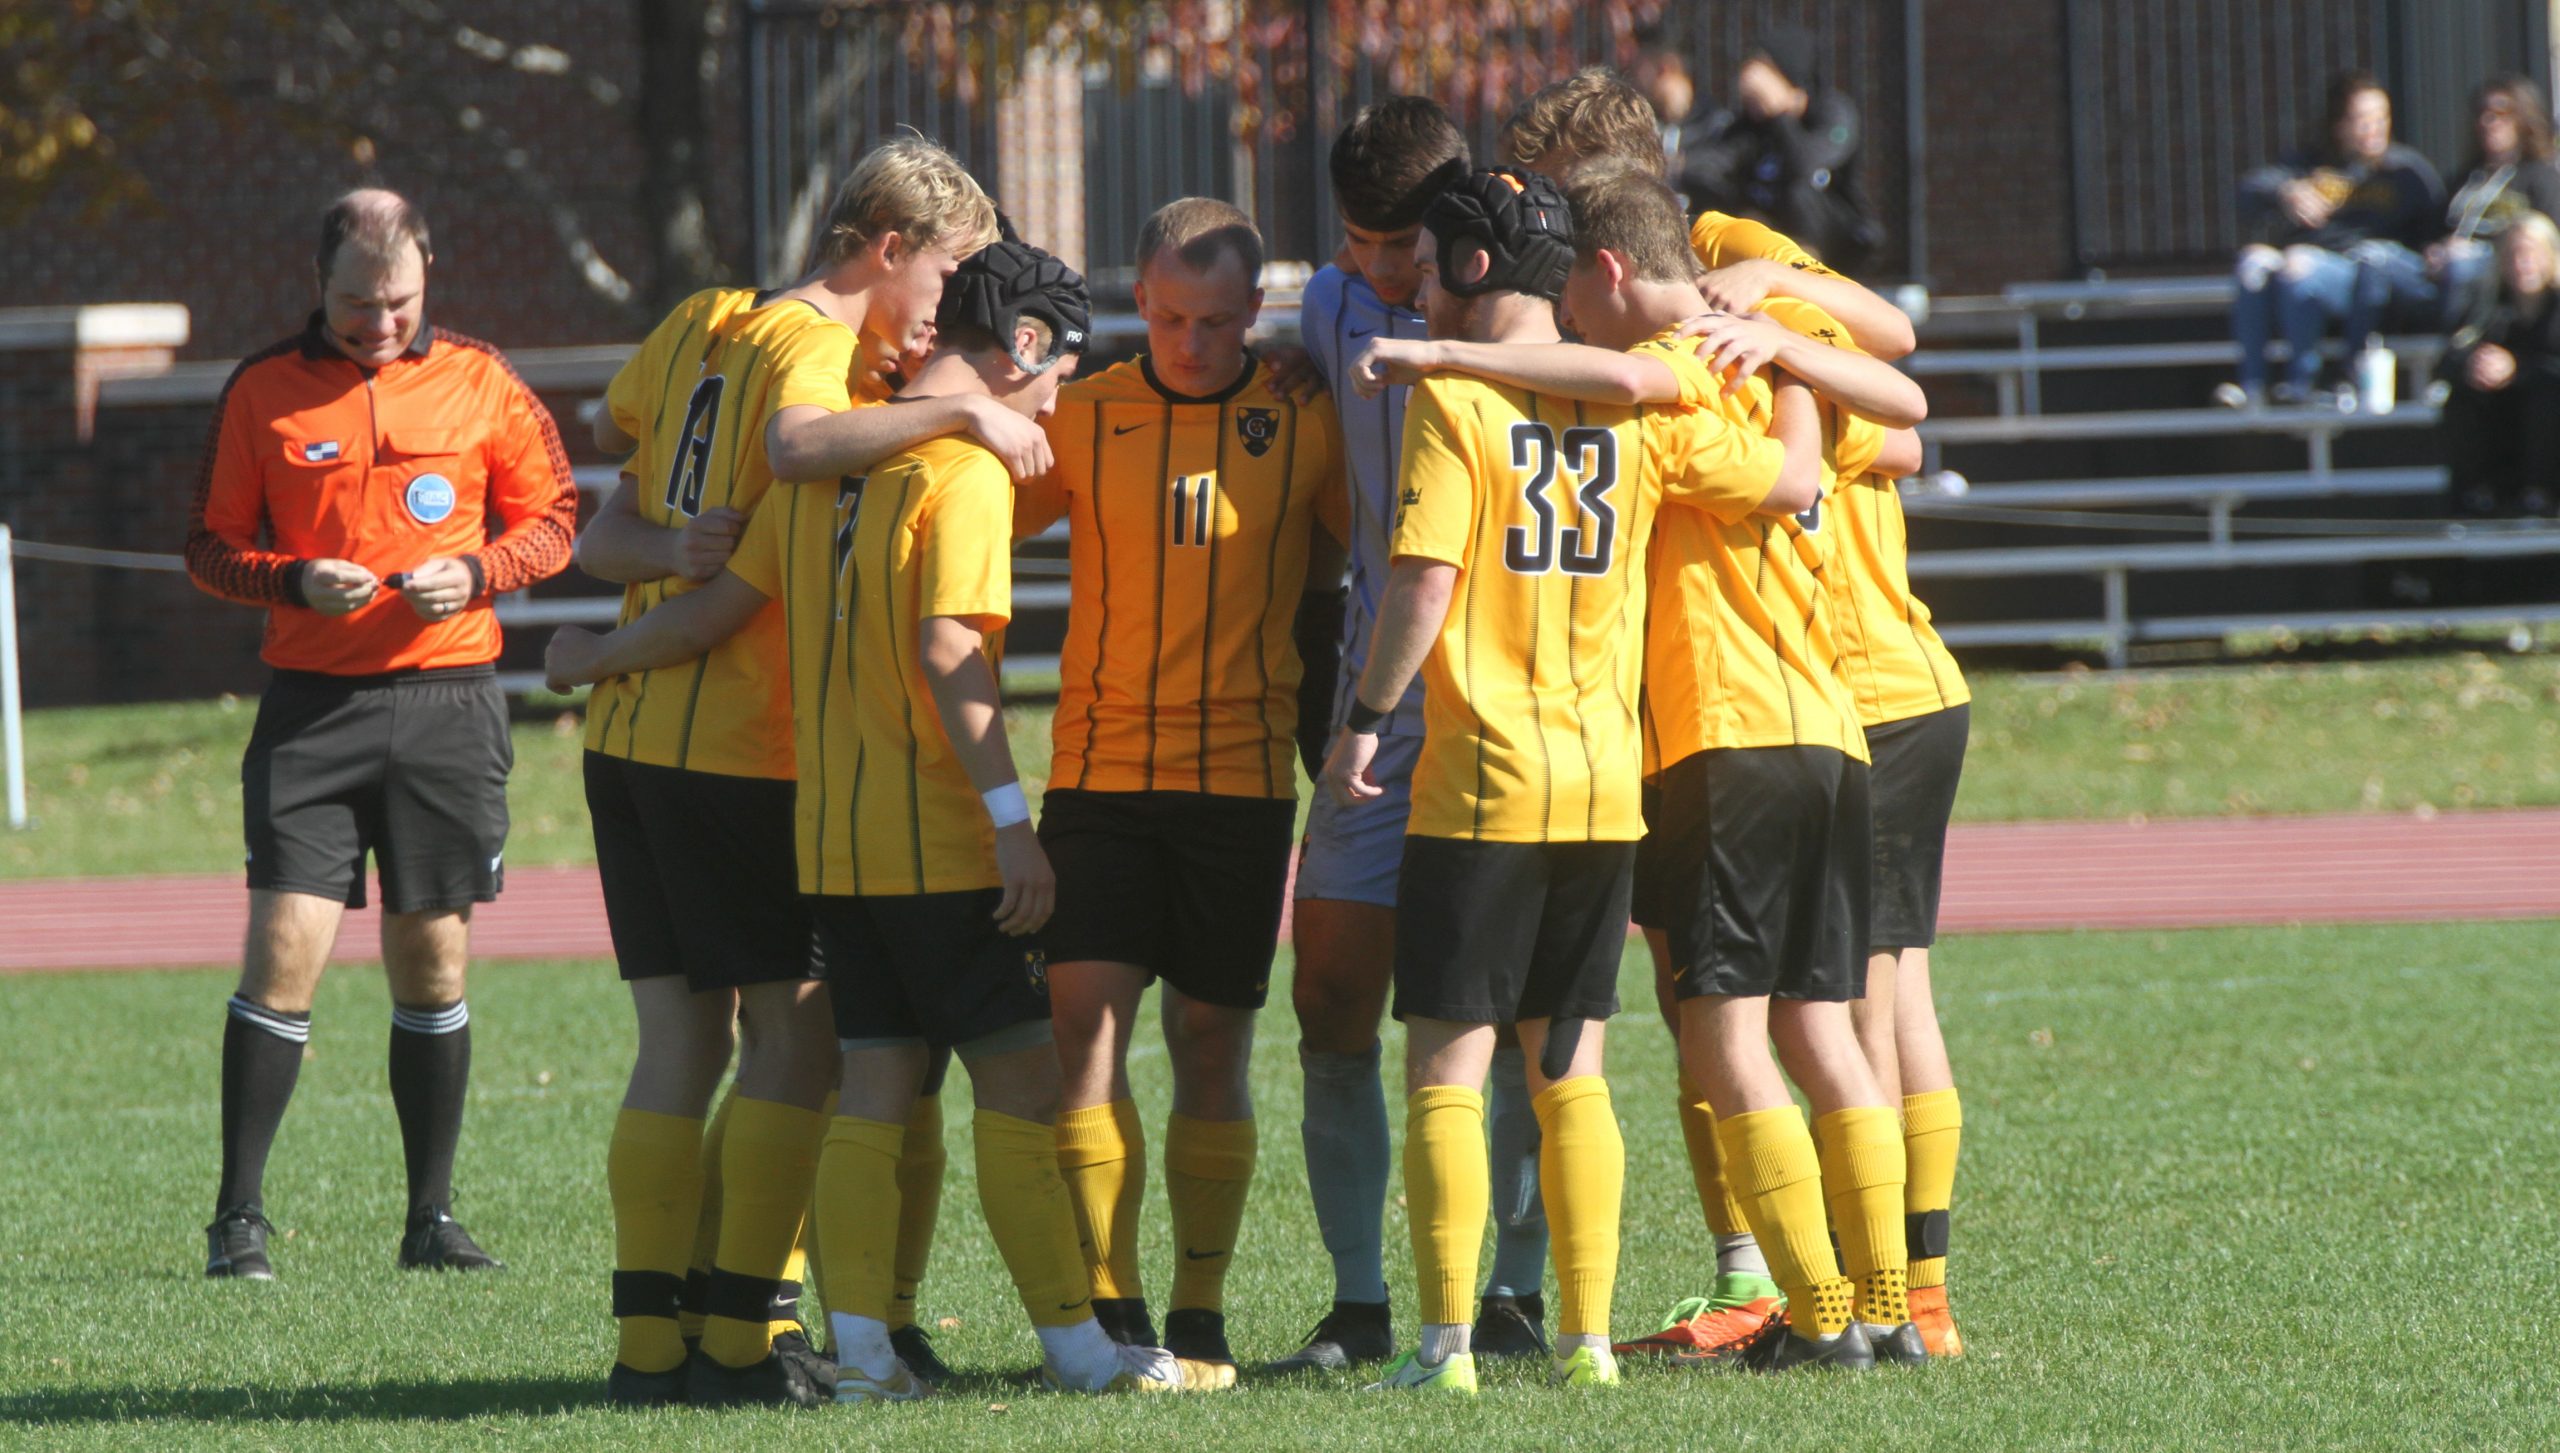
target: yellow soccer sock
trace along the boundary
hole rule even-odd
[[[887,1324],[893,1329],[914,1324],[920,1285],[925,1275],[935,1235],[948,1161],[942,1103],[938,1095],[919,1097],[910,1116],[897,1169],[900,1200],[893,1297]]]
[[[1722,1149],[1718,1141],[1715,1116],[1705,1096],[1683,1072],[1679,1084],[1679,1120],[1699,1200],[1710,1232],[1719,1237],[1748,1234],[1748,1220],[1725,1180]]]
[[[816,1111],[777,1102],[739,1097],[733,1102],[722,1154],[723,1210],[719,1247],[712,1274],[701,1350],[725,1366],[746,1368],[771,1354],[769,1313],[774,1287],[789,1264],[812,1193],[817,1158],[828,1123]]]
[[[1240,1231],[1257,1153],[1256,1121],[1203,1121],[1175,1113],[1168,1118],[1164,1157],[1167,1188],[1177,1256],[1170,1307],[1223,1311],[1223,1285]]]
[[[1108,1299],[1136,1299],[1144,1297],[1138,1259],[1139,1218],[1146,1164],[1143,1128],[1133,1101],[1123,1099],[1106,1104],[1065,1111],[1056,1128],[1056,1162],[1071,1197],[1093,1296]]]
[[[699,1342],[706,1320],[703,1310],[720,1235],[722,1200],[720,1170],[731,1109],[737,1097],[733,1086],[722,1098],[705,1125],[701,1141],[701,1207],[687,1273],[686,1299],[678,1320],[684,1338]]]
[[[1625,1149],[1607,1083],[1595,1074],[1556,1082],[1534,1098],[1533,1107],[1541,1134],[1539,1174],[1559,1295],[1558,1335],[1606,1335],[1620,1250],[1620,1222],[1626,1163]]]
[[[1940,1287],[1946,1283],[1947,1224],[1961,1140],[1962,1115],[1958,1091],[1952,1088],[1903,1097],[1903,1131],[1906,1154],[1906,1234],[1910,1256],[1910,1284],[1914,1287]]]
[[[1893,1326],[1909,1320],[1903,1212],[1905,1199],[1903,1130],[1896,1110],[1877,1106],[1842,1109],[1820,1117],[1813,1126],[1831,1222],[1839,1238],[1845,1271],[1857,1286],[1855,1314],[1863,1322]]]
[[[1841,1274],[1830,1239],[1817,1152],[1800,1110],[1791,1104],[1720,1119],[1717,1128],[1728,1180],[1776,1280],[1788,1296],[1791,1327],[1809,1336],[1830,1336],[1846,1329],[1853,1317],[1853,1287]]]
[[[791,1260],[786,1267],[783,1294],[792,1298],[791,1319],[777,1319],[768,1330],[777,1337],[788,1331],[807,1331],[798,1314],[800,1298],[795,1292],[817,1291],[820,1295],[822,1324],[824,1319],[824,1276],[818,1240],[816,1195],[813,1190],[812,1203],[804,1212]],[[840,1093],[831,1091],[824,1097],[819,1112],[823,1121],[831,1126],[838,1112]]]
[[[973,1139],[980,1198],[987,1225],[1034,1327],[1067,1327],[1093,1318],[1091,1286],[1078,1242],[1076,1214],[1060,1170],[1057,1132],[1053,1127],[980,1108],[973,1119]]]
[[[823,1300],[830,1311],[885,1321],[892,1304],[895,1246],[893,1230],[901,1213],[901,1193],[897,1171],[905,1129],[893,1123],[841,1115],[830,1121],[816,1173],[816,1216]]]
[[[1490,1208],[1490,1168],[1484,1123],[1484,1098],[1478,1091],[1458,1086],[1434,1085],[1414,1091],[1408,1098],[1408,1119],[1403,1159],[1409,1221],[1423,1321],[1427,1324],[1472,1324],[1480,1255]]]
[[[608,1152],[608,1182],[615,1224],[614,1302],[619,1331],[618,1362],[639,1372],[658,1373],[674,1370],[686,1357],[677,1317],[689,1254],[697,1223],[702,1186],[699,1148],[704,1126],[703,1119],[665,1115],[625,1107],[618,1113]]]

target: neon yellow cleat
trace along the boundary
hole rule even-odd
[[[1616,1359],[1608,1348],[1599,1346],[1582,1346],[1554,1360],[1551,1371],[1551,1381],[1557,1385],[1576,1387],[1616,1385],[1620,1380]]]
[[[1408,1389],[1474,1397],[1478,1391],[1475,1357],[1470,1353],[1458,1353],[1437,1364],[1424,1364],[1417,1350],[1402,1355],[1388,1367],[1379,1382],[1369,1385],[1367,1391],[1379,1391]]]

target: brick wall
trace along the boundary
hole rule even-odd
[[[1992,293],[2009,282],[2060,277],[2071,264],[2071,160],[2063,6],[2053,0],[1926,0],[1927,186],[1931,284],[1943,293]]]

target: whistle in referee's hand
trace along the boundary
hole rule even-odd
[[[382,587],[393,592],[405,590],[410,578],[408,572],[394,572],[382,578],[381,583]]]

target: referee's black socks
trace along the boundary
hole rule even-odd
[[[310,1014],[272,1010],[236,994],[228,1001],[222,1064],[221,1097],[222,1168],[215,1215],[240,1206],[261,1206],[263,1173],[268,1155],[298,1076],[310,1032]]]
[[[403,1139],[412,1216],[427,1207],[449,1207],[452,1201],[451,1178],[470,1066],[469,1014],[466,1002],[457,1000],[448,1005],[423,1007],[394,1004],[388,1054],[390,1087]]]

